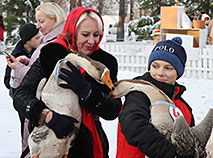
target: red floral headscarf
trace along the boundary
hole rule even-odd
[[[72,9],[68,16],[66,21],[65,24],[63,31],[59,37],[54,41],[54,43],[58,43],[64,46],[70,52],[78,52],[78,51],[75,40],[76,40],[75,34],[76,26],[77,23],[80,17],[84,12],[88,12],[91,11],[97,14],[100,18],[102,22],[103,29],[102,32],[104,32],[104,26],[102,17],[101,17],[97,11],[89,8],[83,7],[77,7],[73,9]],[[95,47],[94,47],[90,53],[91,53],[99,49],[99,43],[101,42],[103,35],[100,35],[100,37],[99,41]]]

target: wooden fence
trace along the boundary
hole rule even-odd
[[[147,71],[148,59],[150,53],[153,47],[154,47],[151,42],[133,42],[135,43],[128,42],[130,43],[124,42],[110,42],[106,43],[101,43],[101,48],[108,52],[112,54],[117,58],[118,62],[119,70],[125,70],[134,72],[143,73]],[[195,78],[200,79],[198,78],[209,79],[213,79],[213,45],[207,45],[206,48],[185,48],[185,49],[187,53],[187,60],[185,70],[183,76],[189,78]]]

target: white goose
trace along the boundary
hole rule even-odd
[[[162,91],[152,84],[146,81],[142,80],[121,80],[115,83],[115,89],[110,93],[113,98],[119,98],[126,95],[132,91],[139,91],[143,92],[147,95],[150,100],[151,104],[153,105],[151,109],[151,114],[152,122],[159,131],[162,134],[169,140],[177,147],[177,154],[187,156],[191,158],[205,158],[206,156],[205,147],[210,136],[212,131],[213,125],[213,109],[210,109],[207,115],[199,125],[193,127],[189,127],[184,118],[181,114],[181,111],[175,107],[171,99]],[[174,118],[170,112],[175,112],[180,114],[178,117]]]
[[[55,77],[53,73],[45,85],[46,79],[41,80],[38,87],[37,94],[37,98],[42,98],[42,100],[46,105],[50,109],[55,111],[58,113],[73,117],[79,121],[79,123],[75,123],[75,128],[70,135],[63,139],[58,139],[53,131],[45,125],[39,127],[35,127],[29,137],[28,141],[29,143],[30,153],[33,158],[60,158],[64,157],[64,158],[68,157],[68,152],[73,140],[74,140],[78,133],[80,127],[81,119],[82,115],[80,106],[78,101],[78,97],[72,90],[68,89],[61,88],[58,84],[63,82],[65,82],[58,78],[58,75],[60,68],[69,68],[66,64],[67,59],[71,63],[78,68],[82,67],[88,74],[99,82],[107,85],[111,90],[113,86],[109,73],[110,75],[109,71],[106,66],[99,62],[95,61],[91,59],[86,55],[80,52],[76,54],[72,53],[66,56],[66,58],[59,61],[56,65],[54,72],[56,76]]]

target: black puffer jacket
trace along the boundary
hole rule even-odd
[[[20,112],[27,118],[28,118],[33,125],[37,126],[39,118],[40,113],[46,106],[43,102],[36,99],[35,96],[38,85],[41,79],[45,77],[48,78],[52,72],[56,63],[59,59],[64,58],[69,52],[62,46],[58,44],[54,43],[50,43],[42,48],[40,56],[38,60],[32,65],[30,70],[28,71],[21,84],[17,89],[14,96],[14,105],[16,110]],[[110,91],[107,86],[98,83],[88,75],[84,76],[88,82],[92,84],[92,92],[89,98],[80,104],[83,106],[90,112],[92,112],[95,122],[96,127],[100,138],[102,142],[104,157],[108,157],[108,142],[105,134],[102,128],[99,120],[99,116],[107,120],[111,120],[115,119],[118,115],[120,111],[121,105],[121,100],[119,99],[113,100],[107,99],[107,96],[102,94],[106,94]],[[82,123],[79,135],[74,145],[71,149],[69,155],[72,155],[72,158],[92,158],[93,156],[91,134],[87,127]],[[111,77],[114,83],[117,81],[117,74],[118,68],[116,59],[111,55],[101,49],[99,49],[91,54],[90,57],[95,60],[99,61],[104,64],[109,68]],[[99,104],[101,106],[95,106]]]
[[[150,112],[150,106],[151,104],[149,98],[142,92],[134,91],[127,94],[123,109],[119,117],[119,121],[121,126],[121,130],[125,137],[129,145],[134,146],[139,148],[130,148],[135,151],[128,152],[131,154],[137,153],[139,149],[143,154],[144,154],[150,157],[157,158],[173,158],[176,154],[176,147],[172,144],[161,134],[158,131],[150,122],[151,115]],[[156,86],[168,95],[171,99],[178,100],[178,102],[184,110],[191,114],[184,119],[191,119],[186,122],[190,122],[190,126],[194,126],[194,118],[192,114],[192,110],[188,104],[181,97],[182,93],[185,91],[185,87],[176,83],[172,85],[166,83],[160,82],[152,78],[149,72],[148,72],[141,76],[134,78],[138,80],[141,79],[148,81]],[[178,87],[180,89],[178,93],[174,93]],[[129,149],[123,149],[126,151]]]

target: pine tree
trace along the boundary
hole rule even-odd
[[[199,0],[186,0],[182,2],[185,7],[186,5],[186,12],[187,14],[190,18],[192,20],[195,14],[199,12],[204,13],[205,13],[211,16],[213,13],[213,0],[207,0],[203,1]]]
[[[160,10],[161,6],[171,6],[175,4],[175,1],[173,0],[154,0],[156,1],[150,0],[142,0],[140,4],[140,8],[141,10],[145,10],[151,14],[149,15],[154,17],[160,15]]]
[[[177,2],[182,3],[183,6],[185,6],[187,15],[189,16],[192,21],[194,15],[198,12],[208,13],[206,14],[211,15],[213,14],[213,0],[154,0],[156,1],[150,0],[141,0],[140,7],[141,10],[144,10],[150,13],[150,16],[155,17],[159,15],[160,15],[160,10],[161,6],[174,6]]]
[[[5,31],[7,32],[6,43],[7,44],[13,45],[19,40],[19,36],[18,34],[20,26],[26,23],[33,22],[31,23],[35,23],[35,9],[40,3],[40,1],[36,0],[4,0],[3,4],[4,5],[0,6],[0,10],[5,11],[7,16],[4,20],[6,24],[5,27]]]

